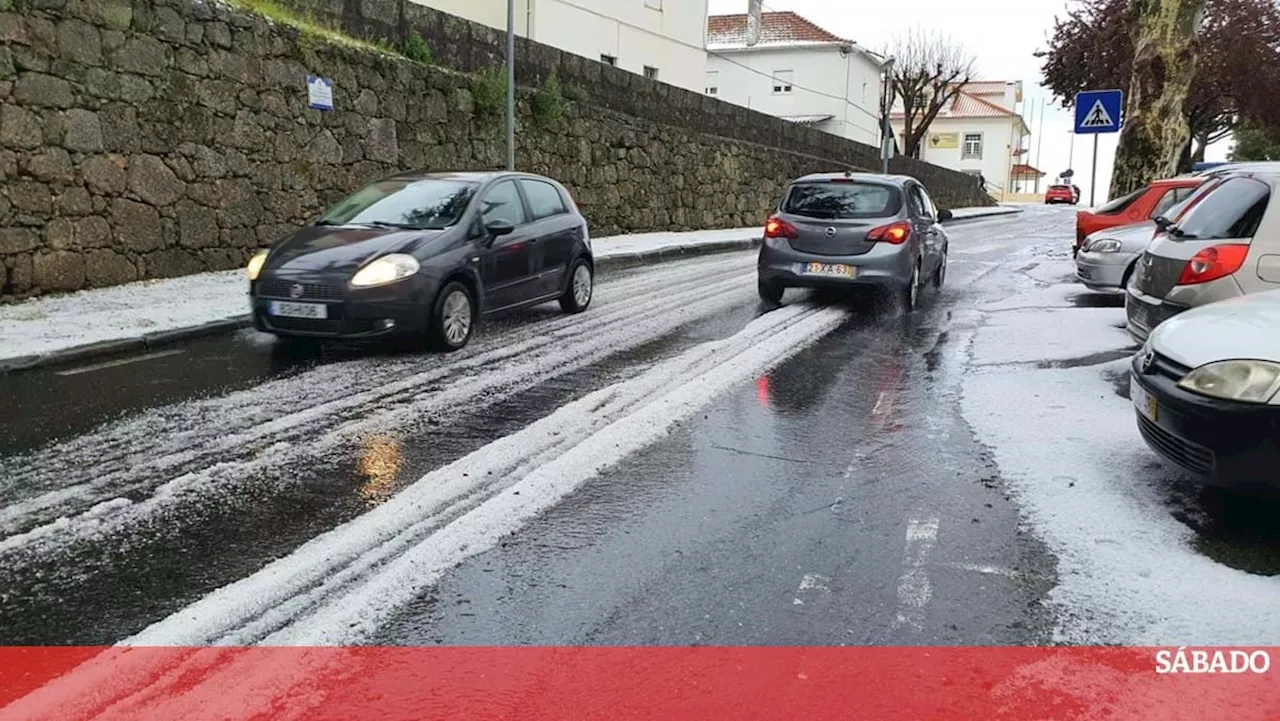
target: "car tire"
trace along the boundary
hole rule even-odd
[[[775,282],[766,281],[762,279],[758,279],[758,293],[761,300],[770,305],[779,305],[785,292],[785,287]]]
[[[901,298],[905,312],[909,313],[915,310],[919,302],[920,277],[921,263],[918,261],[913,267],[911,277],[906,286],[901,290]]]
[[[477,318],[475,297],[466,285],[458,281],[451,281],[444,286],[438,295],[434,304],[429,329],[429,341],[431,346],[437,350],[448,352],[454,352],[464,347],[473,333]]]
[[[934,274],[933,281],[935,289],[941,290],[945,282],[947,270],[948,257],[946,252],[944,251],[937,269]]]
[[[588,308],[593,297],[594,289],[594,275],[591,265],[584,259],[580,258],[572,265],[568,278],[568,285],[564,293],[558,301],[564,313],[575,314],[583,312]]]

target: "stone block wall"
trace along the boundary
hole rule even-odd
[[[213,0],[15,0],[0,18],[0,300],[238,267],[258,248],[305,222],[364,182],[401,169],[499,169],[505,160],[501,121],[477,104],[475,75],[417,64],[396,55],[353,44],[330,44]],[[595,234],[744,226],[760,224],[788,179],[817,170],[874,167],[876,150],[527,43],[523,49],[582,87],[590,101],[566,104],[562,119],[538,123],[522,90],[517,156],[519,168],[558,177],[574,192]],[[989,203],[967,176],[908,160],[896,169],[919,176],[947,207]],[[308,110],[305,79],[311,73],[334,79],[336,111]],[[375,3],[334,0],[353,29],[370,38],[370,20],[352,9],[397,7],[398,0]],[[473,49],[482,29],[460,20],[444,22],[421,7],[414,15],[464,34]],[[620,84],[671,105],[639,108]]]

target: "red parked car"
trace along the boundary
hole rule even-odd
[[[1076,200],[1075,193],[1070,185],[1052,185],[1047,190],[1045,196],[1045,204],[1055,204],[1060,203],[1075,204]]]
[[[1204,181],[1205,177],[1183,177],[1156,181],[1145,187],[1108,203],[1095,211],[1077,211],[1077,230],[1074,250],[1078,251],[1085,238],[1092,233],[1109,228],[1144,222],[1159,216],[1174,205],[1187,197]]]

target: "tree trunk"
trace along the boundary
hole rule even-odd
[[[1177,169],[1177,174],[1183,174],[1191,172],[1193,164],[1193,145],[1190,141],[1183,145],[1179,158]]]
[[[1184,109],[1196,67],[1197,51],[1195,39],[1203,13],[1205,0],[1134,0],[1132,11],[1138,14],[1134,35],[1135,57],[1125,116],[1112,178],[1111,197],[1126,194],[1156,179],[1176,174],[1180,158],[1190,140],[1190,130]]]
[[[1203,131],[1194,135],[1194,149],[1191,159],[1192,163],[1200,163],[1205,161],[1207,147],[1210,142],[1209,131]]]

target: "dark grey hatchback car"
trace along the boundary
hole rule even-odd
[[[915,308],[922,284],[927,280],[941,288],[947,269],[948,237],[940,223],[951,218],[949,210],[938,211],[924,187],[913,178],[860,173],[813,174],[795,180],[787,188],[775,214],[767,222],[758,263],[758,292],[765,302],[778,303],[787,287],[817,288],[871,286],[899,293],[908,311]]]
[[[586,310],[593,294],[594,263],[587,224],[567,190],[554,180],[533,174],[505,173],[412,173],[396,175],[368,185],[326,212],[319,221],[278,241],[251,259],[248,270],[255,327],[285,337],[361,339],[392,335],[425,335],[439,350],[454,351],[467,344],[480,315],[557,299],[565,312],[576,313]]]

